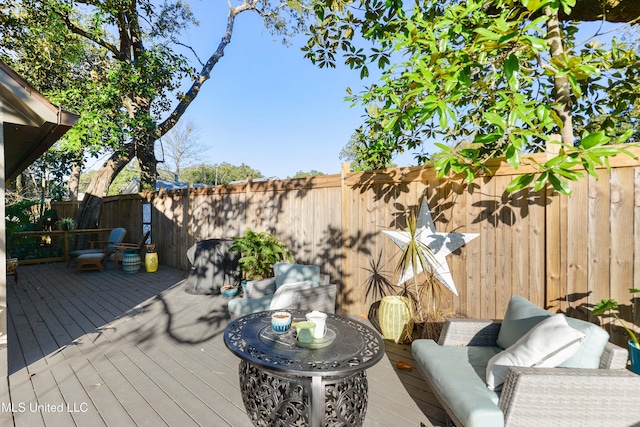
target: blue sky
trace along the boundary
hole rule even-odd
[[[364,111],[360,106],[351,108],[349,102],[344,101],[347,86],[358,92],[365,86],[358,73],[343,66],[336,69],[320,69],[307,60],[300,48],[307,42],[304,35],[294,38],[290,46],[285,46],[264,28],[260,18],[254,13],[244,13],[238,15],[231,44],[227,48],[224,56],[214,68],[210,80],[205,83],[201,92],[184,115],[200,128],[199,142],[205,149],[201,160],[209,164],[226,162],[237,165],[244,163],[270,177],[286,178],[300,171],[317,170],[326,173],[339,173],[342,165],[338,155],[356,128],[362,123]],[[226,2],[190,0],[190,4],[200,23],[199,27],[190,31],[186,42],[193,44],[203,61],[212,53],[219,41],[226,24]],[[412,160],[412,155],[404,155],[395,162],[407,166]]]

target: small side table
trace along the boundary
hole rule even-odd
[[[225,330],[224,338],[227,348],[241,358],[239,369],[239,379],[245,408],[254,425],[277,425],[291,426],[308,425],[315,427],[330,425],[361,426],[365,418],[368,396],[368,385],[365,370],[380,361],[384,354],[384,343],[382,338],[375,330],[349,317],[329,314],[326,322],[328,333],[335,337],[329,346],[318,348],[301,347],[297,343],[293,329],[281,336],[274,336],[271,330],[270,318],[273,311],[263,311],[241,317],[231,322]],[[304,320],[305,311],[285,310],[292,313],[294,323]]]

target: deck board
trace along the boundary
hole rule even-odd
[[[21,266],[19,285],[8,282],[8,340],[9,396],[1,396],[0,425],[58,427],[84,426],[101,427],[152,426],[252,426],[245,412],[238,381],[238,358],[225,348],[222,335],[229,320],[225,298],[184,293],[186,272],[161,266],[158,272],[129,275],[110,266],[103,272],[91,271],[77,273],[63,263]],[[387,357],[367,371],[370,398],[364,426],[444,426],[444,415],[417,369],[403,371],[394,367],[400,359],[413,363],[409,346],[385,341]],[[63,405],[63,412],[54,411],[58,405]]]

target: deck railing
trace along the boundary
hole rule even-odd
[[[10,256],[17,256],[20,264],[24,265],[48,262],[56,262],[61,261],[68,262],[69,258],[69,253],[74,249],[73,244],[76,236],[83,236],[85,241],[96,240],[100,240],[98,236],[107,234],[112,230],[109,228],[101,228],[99,229],[61,230],[20,232],[12,234],[11,238],[12,242],[12,246],[9,253]]]

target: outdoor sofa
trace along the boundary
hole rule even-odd
[[[336,284],[329,284],[329,276],[321,274],[318,266],[293,264],[280,262],[273,265],[274,277],[265,279],[248,281],[245,286],[243,298],[235,298],[229,301],[228,308],[231,315],[235,317],[266,310],[292,309],[305,310],[316,310],[328,313],[334,313],[336,302]]]
[[[640,378],[626,369],[628,350],[607,342],[610,336],[600,327],[588,322],[553,314],[516,295],[511,300],[503,321],[460,319],[447,319],[438,342],[421,338],[412,343],[412,352],[419,368],[452,422],[457,426],[477,427],[524,426],[640,426]],[[543,328],[552,323],[560,326],[550,331]]]

